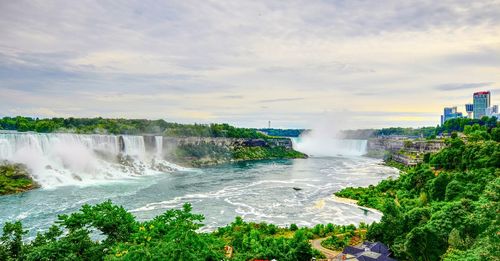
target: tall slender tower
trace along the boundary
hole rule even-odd
[[[465,104],[465,108],[469,119],[472,119],[472,117],[474,109],[474,105],[472,104]]]

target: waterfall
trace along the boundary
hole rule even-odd
[[[51,187],[69,185],[91,184],[110,180],[125,179],[141,175],[158,173],[172,170],[183,169],[162,159],[162,136],[154,137],[154,148],[149,148],[145,141],[145,137],[124,135],[120,136],[112,135],[53,134],[9,132],[9,133],[0,133],[0,161],[6,161],[25,164],[29,169],[32,176],[42,187]]]
[[[125,136],[121,136],[123,140],[124,146],[124,154],[143,160],[146,158],[146,148],[143,136],[135,136],[123,135]]]
[[[163,158],[163,137],[161,136],[155,136],[155,141],[156,157],[159,158]]]
[[[347,139],[340,139],[335,141],[341,154],[346,155],[356,155],[360,156],[366,154],[367,152],[367,140]]]
[[[361,156],[367,153],[367,140],[344,139],[322,138],[299,137],[299,138],[292,139],[293,143],[294,149],[312,156]]]

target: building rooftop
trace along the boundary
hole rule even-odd
[[[389,257],[391,254],[387,246],[380,242],[370,242],[366,241],[366,242],[359,244],[355,246],[349,246],[345,247],[342,253],[337,256],[337,260],[349,260],[370,261],[391,261],[396,260]]]

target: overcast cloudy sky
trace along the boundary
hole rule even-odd
[[[170,1],[20,1],[0,0],[0,116],[25,115],[43,117],[64,116],[91,116],[162,119],[181,122],[227,122],[241,126],[264,127],[270,119],[274,127],[310,127],[312,123],[325,115],[336,115],[340,112],[352,116],[361,127],[437,125],[443,106],[470,103],[473,91],[492,90],[494,103],[500,103],[500,1],[311,1],[192,1],[188,0]]]

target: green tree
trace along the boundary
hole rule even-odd
[[[428,184],[429,189],[428,187],[429,194],[432,200],[435,200],[440,201],[445,199],[446,188],[451,179],[449,174],[445,173],[440,173],[437,177],[431,180]]]
[[[426,226],[421,227],[417,227],[413,229],[407,234],[405,244],[405,248],[412,260],[424,260],[422,261],[438,260],[442,252],[443,245],[434,231],[433,231]]]
[[[37,121],[35,125],[35,130],[36,132],[47,133],[53,132],[57,127],[54,122],[46,120],[41,120],[43,121]]]
[[[0,240],[0,260],[15,260],[19,259],[22,255],[23,251],[23,243],[22,239],[23,235],[27,233],[27,232],[23,230],[21,222],[18,221],[14,223],[6,223],[3,228],[3,234]]]
[[[313,252],[310,244],[304,232],[299,230],[295,233],[292,241],[291,244],[292,251],[291,260],[310,260],[313,256]]]
[[[491,130],[491,136],[492,140],[497,141],[495,142],[500,142],[500,127],[496,127]]]

